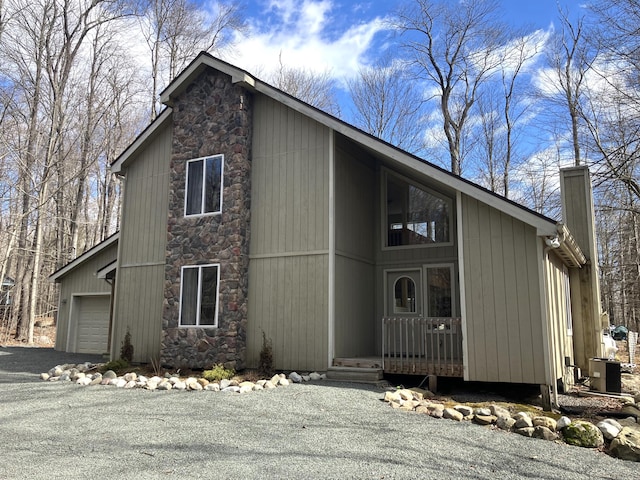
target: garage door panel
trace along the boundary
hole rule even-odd
[[[110,299],[107,295],[97,297],[77,297],[77,303],[78,307],[77,324],[76,349],[77,353],[82,353],[101,354],[107,352],[108,348],[109,313],[110,307]]]

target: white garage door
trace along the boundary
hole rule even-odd
[[[80,353],[101,354],[107,352],[107,348],[109,323],[110,296],[97,296],[95,297],[77,297],[77,327],[76,352]]]

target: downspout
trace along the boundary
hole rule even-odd
[[[545,311],[544,313],[546,320],[543,324],[544,328],[542,329],[547,331],[546,341],[551,343],[550,347],[554,344],[552,336],[549,331],[550,322],[549,307],[547,295],[549,285],[548,284],[548,267],[547,267],[549,251],[555,248],[559,248],[560,244],[558,237],[546,237],[545,242],[546,246],[543,250],[542,260],[544,289],[543,294]],[[547,379],[553,390],[553,405],[557,407],[559,405],[558,398],[558,392],[557,379],[555,378],[557,367],[555,359],[555,355],[553,349],[548,347],[548,356],[550,368]]]

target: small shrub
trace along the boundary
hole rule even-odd
[[[126,373],[130,366],[127,360],[121,358],[117,360],[111,361],[102,365],[99,369],[100,373],[105,373],[106,371],[111,370],[118,374],[122,373]]]
[[[235,373],[234,369],[229,369],[225,368],[223,364],[214,364],[212,369],[203,371],[202,376],[204,378],[210,382],[218,382],[224,379],[230,379],[234,377]]]
[[[134,350],[133,346],[131,343],[131,336],[129,328],[127,328],[127,331],[121,345],[120,358],[127,361],[127,362],[131,362],[133,358],[133,354]]]
[[[262,331],[262,338],[263,336],[262,346],[259,357],[259,364],[258,369],[261,374],[268,377],[273,375],[274,368],[273,367],[273,357],[272,344],[271,340],[266,338],[266,335],[264,331]]]

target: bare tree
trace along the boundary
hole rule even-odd
[[[462,159],[461,150],[471,113],[481,86],[493,76],[500,61],[499,51],[504,39],[504,31],[497,19],[497,3],[491,0],[470,0],[463,2],[451,2],[424,0],[415,0],[412,6],[399,13],[395,26],[405,35],[403,43],[419,76],[432,84],[436,91],[434,98],[438,98],[444,133],[447,139],[451,172],[459,176],[462,172]]]
[[[422,118],[422,109],[424,102],[412,79],[408,77],[405,67],[399,62],[387,58],[379,60],[375,65],[360,68],[357,77],[348,83],[350,93],[356,112],[353,123],[366,132],[412,153],[416,153],[423,148],[422,134],[424,130]]]
[[[169,83],[199,51],[220,52],[232,46],[233,32],[243,32],[246,28],[239,3],[231,3],[215,2],[213,12],[203,12],[203,5],[193,0],[150,0],[145,16],[141,20],[144,36],[151,55],[152,84],[151,93],[151,119],[155,119],[158,113],[157,96],[161,85]]]
[[[284,64],[282,58],[282,53],[280,53],[278,68],[268,77],[268,81],[277,88],[319,109],[337,116],[341,113],[336,97],[334,87],[334,82],[330,74],[330,70],[325,70],[321,72],[316,72],[310,69],[301,67],[291,67]]]

